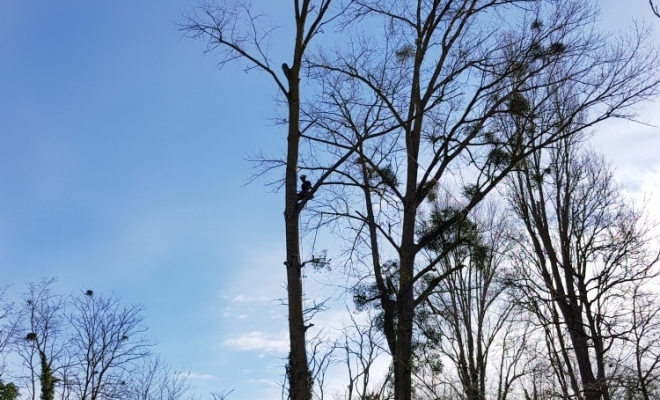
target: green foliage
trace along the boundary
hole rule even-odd
[[[0,379],[0,400],[13,400],[17,399],[19,395],[19,391],[17,387],[12,383],[4,384]]]
[[[477,234],[477,229],[476,225],[463,215],[462,211],[454,207],[448,207],[444,208],[439,208],[432,211],[429,219],[423,222],[418,230],[418,235],[423,236],[433,234],[439,229],[444,229],[435,239],[431,241],[427,247],[430,250],[440,253],[447,247],[461,241],[469,243],[475,239]],[[456,220],[450,224],[449,223],[452,218]]]
[[[493,165],[497,167],[501,167],[507,165],[511,161],[511,157],[506,151],[499,147],[494,147],[490,152],[488,156],[488,162]]]
[[[427,309],[423,308],[418,311],[417,318],[417,323],[420,335],[413,340],[413,350],[416,355],[412,366],[416,373],[423,374],[427,372],[434,374],[441,374],[444,368],[440,350],[442,345],[443,335],[442,329],[439,329],[437,323],[437,317]]]
[[[541,58],[545,54],[545,50],[541,44],[537,42],[535,42],[530,45],[529,51],[533,59],[537,59]]]
[[[489,246],[484,243],[477,224],[462,214],[457,208],[449,207],[441,209],[437,209],[432,212],[428,221],[422,223],[419,233],[422,236],[429,234],[436,231],[442,227],[446,226],[443,232],[427,246],[427,249],[439,253],[451,246],[459,243],[459,248],[455,251],[464,251],[476,268],[481,269],[487,264],[491,256],[491,250]],[[458,218],[454,223],[447,225],[448,221],[454,218]],[[467,190],[471,195],[472,191],[468,188]]]
[[[415,51],[416,51],[415,47],[409,44],[406,44],[399,49],[395,51],[395,55],[397,59],[398,62],[404,62],[408,59],[413,58],[415,55]]]
[[[548,54],[552,55],[556,55],[564,53],[566,49],[566,47],[563,43],[559,42],[554,42],[548,47],[547,52]]]
[[[371,308],[376,309],[378,308],[375,303],[378,299],[380,294],[375,282],[362,282],[351,288],[351,293],[353,297],[353,301],[355,306],[358,311],[363,311]],[[399,265],[397,261],[392,260],[384,263],[381,267],[384,278],[389,284],[387,289],[388,293],[387,294],[393,302],[394,300],[394,294],[391,287],[397,282],[397,272],[399,269]]]
[[[471,242],[469,247],[470,253],[470,259],[473,264],[477,269],[482,270],[486,267],[492,255],[492,249],[488,246],[482,243],[481,238],[477,238]]]
[[[396,175],[391,164],[389,164],[382,168],[376,168],[375,172],[381,179],[382,183],[392,188],[397,187],[399,183]]]
[[[331,263],[330,265],[331,260],[327,256],[327,250],[324,249],[320,251],[318,255],[313,256],[310,260],[307,261],[314,271],[318,271],[322,270],[331,271]]]
[[[509,111],[513,114],[517,115],[522,116],[528,113],[530,109],[530,104],[528,100],[518,91],[514,91],[509,94],[507,104]]]
[[[292,377],[293,379],[291,364],[291,353],[289,352],[288,361],[285,366],[285,371],[286,377],[289,383],[289,387],[293,386],[292,385]],[[307,385],[307,389],[309,393],[308,398],[310,399],[312,398],[314,382],[312,376],[312,371],[308,368],[308,375],[307,373],[308,380]],[[288,398],[291,398],[290,394]]]
[[[50,364],[45,354],[40,351],[41,370],[39,378],[41,385],[41,400],[54,400],[55,392],[55,384],[57,380],[53,375]]]
[[[437,183],[436,181],[432,179],[425,184],[422,189],[422,197],[424,198],[428,198],[428,200],[432,202],[437,200]]]
[[[376,187],[380,184],[384,184],[388,187],[393,188],[398,186],[399,182],[393,167],[390,163],[382,167],[378,166],[371,167],[373,165],[365,165],[366,170],[367,174],[367,178],[370,180],[380,179],[380,182],[372,182]],[[355,160],[355,164],[361,165],[364,164],[368,164],[364,158],[359,157]]]
[[[491,131],[486,131],[482,133],[482,139],[484,143],[489,144],[497,144],[498,142],[495,134]]]
[[[353,302],[355,306],[358,311],[363,311],[369,308],[372,302],[377,298],[378,292],[375,283],[360,283],[351,289],[352,292]]]
[[[481,121],[471,124],[470,124],[465,128],[465,132],[466,136],[475,136],[479,134],[482,131],[483,127],[483,121]]]
[[[364,400],[379,400],[380,398],[380,394],[374,391],[370,391],[372,392],[368,392],[364,397]]]
[[[477,185],[471,184],[469,185],[465,185],[463,188],[463,196],[467,198],[467,199],[471,199],[477,196],[479,192],[479,188]]]

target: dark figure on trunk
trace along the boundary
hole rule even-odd
[[[302,175],[300,176],[301,184],[301,190],[298,192],[297,196],[299,203],[308,197],[312,187],[312,183],[308,180],[307,181],[306,175]],[[313,198],[313,195],[308,198]]]

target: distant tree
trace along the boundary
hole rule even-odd
[[[351,324],[346,326],[342,330],[341,342],[337,345],[344,354],[342,358],[348,374],[348,383],[345,389],[343,398],[347,400],[366,399],[375,399],[386,398],[391,388],[391,371],[384,378],[377,375],[375,369],[375,365],[378,359],[384,351],[380,326],[373,313],[368,313],[364,322],[358,322],[351,314]]]
[[[230,389],[232,390],[224,390],[221,392],[212,392],[211,395],[214,400],[227,400],[230,394],[231,395],[234,391],[234,389]]]
[[[0,376],[1,378],[5,370],[6,364],[5,358],[7,353],[7,349],[13,339],[16,332],[16,322],[13,316],[14,307],[12,303],[7,303],[5,298],[6,288],[0,288]]]
[[[188,376],[184,371],[175,371],[158,356],[151,356],[142,359],[132,372],[127,383],[128,387],[124,399],[129,400],[195,400],[200,398],[192,392]]]
[[[125,399],[129,389],[130,378],[140,375],[141,360],[149,355],[151,343],[143,335],[147,328],[143,325],[142,306],[122,305],[119,298],[113,295],[107,296],[88,290],[76,295],[62,296],[51,291],[54,279],[29,284],[16,315],[17,331],[12,343],[12,348],[23,361],[23,371],[16,374],[25,385],[29,399],[53,400],[57,398],[64,400],[98,400]]]
[[[511,252],[513,245],[511,238],[512,226],[501,204],[491,202],[476,210],[474,217],[473,236],[468,245],[459,247],[445,256],[439,264],[442,272],[453,271],[427,296],[418,313],[419,336],[416,357],[426,368],[426,373],[418,374],[424,391],[429,393],[429,397],[439,396],[444,391],[453,392],[457,398],[469,400],[481,400],[489,398],[507,399],[516,381],[530,372],[524,362],[528,328],[519,322],[515,312],[515,302],[510,301],[508,289],[511,264]],[[436,201],[436,211],[445,208],[442,202]]]
[[[639,352],[656,339],[648,334],[656,331],[657,319],[653,310],[658,308],[645,302],[637,288],[650,282],[658,273],[656,265],[660,255],[650,249],[649,227],[645,224],[643,214],[626,202],[614,180],[608,164],[597,154],[582,149],[576,137],[561,140],[553,148],[541,150],[530,156],[514,174],[512,204],[528,236],[518,251],[521,272],[532,289],[529,295],[536,306],[537,323],[545,327],[551,355],[564,393],[588,400],[606,400],[624,398],[621,391],[630,387],[630,377],[650,377],[638,382],[648,389],[657,372],[657,365],[647,364],[647,360],[658,363],[652,358],[658,347]],[[638,355],[633,361],[624,356],[630,352]]]
[[[629,338],[633,348],[629,354],[633,354],[633,360],[626,365],[620,367],[629,373],[626,380],[619,380],[620,385],[628,392],[635,392],[642,400],[660,399],[660,339],[660,297],[657,291],[650,288],[645,288],[641,285],[634,288],[628,304],[632,318],[631,331]]]
[[[66,317],[71,330],[67,346],[70,359],[70,367],[67,371],[67,384],[78,399],[82,400],[121,399],[125,398],[131,371],[136,368],[139,362],[150,354],[151,343],[143,335],[146,330],[141,313],[144,308],[134,305],[123,306],[115,295],[105,296],[88,291],[69,299],[69,311]]]
[[[34,400],[38,397],[42,400],[54,400],[56,388],[60,380],[57,375],[68,368],[68,359],[66,351],[66,333],[64,311],[65,302],[61,295],[53,294],[50,287],[55,279],[50,279],[34,283],[29,283],[26,291],[22,296],[22,302],[17,310],[17,332],[13,341],[13,348],[22,360],[28,374],[22,374],[21,379],[25,384],[30,399]]]

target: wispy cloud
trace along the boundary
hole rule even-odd
[[[245,303],[264,302],[268,302],[271,300],[270,299],[264,296],[257,297],[255,296],[248,296],[241,294],[239,294],[232,299],[232,302]]]
[[[187,378],[191,380],[213,380],[217,379],[217,377],[213,375],[209,374],[203,374],[191,372],[182,372],[179,374],[182,378],[183,377]]]
[[[288,334],[284,331],[277,334],[270,334],[258,331],[254,331],[232,338],[226,339],[222,344],[239,351],[259,351],[279,353],[286,353],[289,347],[288,340]]]

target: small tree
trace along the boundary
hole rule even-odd
[[[7,303],[5,298],[6,288],[0,288],[0,377],[2,376],[5,370],[6,364],[5,358],[7,353],[7,350],[13,339],[16,332],[17,325],[13,315],[14,308],[12,303]]]
[[[633,289],[632,295],[629,303],[632,319],[630,342],[634,345],[632,350],[633,360],[628,365],[622,366],[634,376],[626,382],[622,382],[625,389],[632,390],[640,394],[643,400],[650,400],[660,397],[660,343],[658,339],[660,335],[660,299],[657,292],[654,293],[640,285]]]
[[[57,386],[60,381],[57,375],[68,367],[68,359],[66,351],[66,339],[64,311],[65,302],[61,296],[53,294],[50,288],[55,279],[51,279],[29,284],[27,290],[22,297],[22,303],[17,312],[17,333],[13,342],[13,346],[27,370],[28,374],[21,377],[26,384],[29,397],[34,400],[38,397],[43,400],[53,400]],[[40,395],[36,394],[38,386]]]
[[[197,400],[199,397],[192,393],[188,376],[184,371],[175,371],[158,356],[150,356],[152,357],[143,358],[132,372],[127,383],[128,387],[124,399],[129,400]]]
[[[68,372],[67,383],[76,397],[82,400],[119,399],[125,398],[131,371],[135,368],[138,362],[150,354],[149,348],[152,344],[142,336],[147,328],[143,326],[142,307],[133,305],[123,306],[115,295],[106,296],[87,291],[70,299],[70,311],[66,316],[72,331],[67,344],[72,366]]]
[[[506,399],[517,380],[529,373],[523,359],[526,350],[527,328],[512,316],[515,311],[515,302],[511,302],[509,287],[512,248],[510,218],[505,217],[502,205],[492,202],[476,210],[473,220],[480,221],[473,226],[472,238],[466,246],[462,246],[447,254],[439,264],[439,270],[443,272],[453,271],[428,295],[418,312],[418,324],[422,341],[418,346],[418,359],[428,365],[428,370],[418,378],[428,392],[449,389],[459,397],[469,400],[483,400],[494,396],[501,400]],[[436,201],[435,210],[445,209],[446,205]],[[428,375],[438,384],[426,384]],[[437,248],[430,251],[429,257],[434,257]],[[452,384],[457,380],[461,385]]]
[[[52,279],[28,284],[28,289],[23,296],[24,304],[17,314],[17,333],[12,343],[12,347],[23,361],[24,372],[19,375],[24,383],[30,399],[53,400],[57,398],[64,400],[97,400],[124,399],[128,391],[130,374],[135,372],[141,359],[149,355],[151,343],[142,336],[146,329],[142,324],[142,307],[133,305],[123,306],[117,297],[100,295],[88,290],[76,296],[61,296],[51,292]]]

